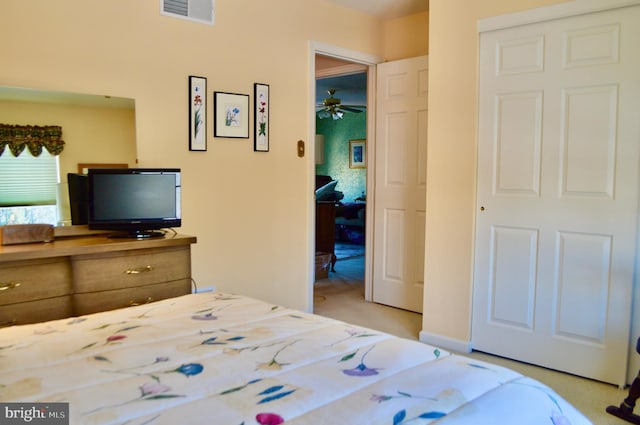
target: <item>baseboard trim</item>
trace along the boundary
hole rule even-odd
[[[471,341],[458,340],[444,336],[423,331],[420,331],[419,336],[419,340],[424,343],[430,344],[446,350],[459,352],[464,353],[470,353],[472,350],[472,346]]]

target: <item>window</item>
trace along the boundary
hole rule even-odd
[[[0,225],[11,224],[23,224],[40,223],[57,224],[56,194],[59,181],[58,174],[58,157],[50,154],[45,151],[37,157],[32,156],[27,150],[17,157],[6,151],[0,157]]]

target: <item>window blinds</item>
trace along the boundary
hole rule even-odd
[[[55,205],[58,179],[57,162],[57,157],[45,152],[35,158],[29,152],[24,152],[18,158],[6,153],[0,157],[0,206],[21,206],[44,205]]]

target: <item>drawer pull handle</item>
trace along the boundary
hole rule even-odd
[[[129,306],[137,306],[152,303],[153,301],[154,300],[150,297],[149,296],[146,300],[142,301],[130,301]]]
[[[147,272],[151,272],[153,269],[153,267],[149,265],[145,266],[136,268],[131,268],[127,269],[125,273],[128,274],[138,274]]]
[[[12,326],[16,324],[17,322],[17,320],[13,319],[14,320],[0,322],[0,328]]]
[[[0,283],[0,291],[2,291],[16,288],[21,286],[21,283],[19,282],[11,282],[7,283]]]

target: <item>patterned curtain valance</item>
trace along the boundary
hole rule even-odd
[[[32,155],[38,157],[42,152],[43,146],[51,155],[58,155],[64,150],[64,142],[61,138],[63,129],[59,126],[48,126],[14,125],[0,124],[0,157],[4,152],[7,145],[12,154],[17,157],[27,148]]]

